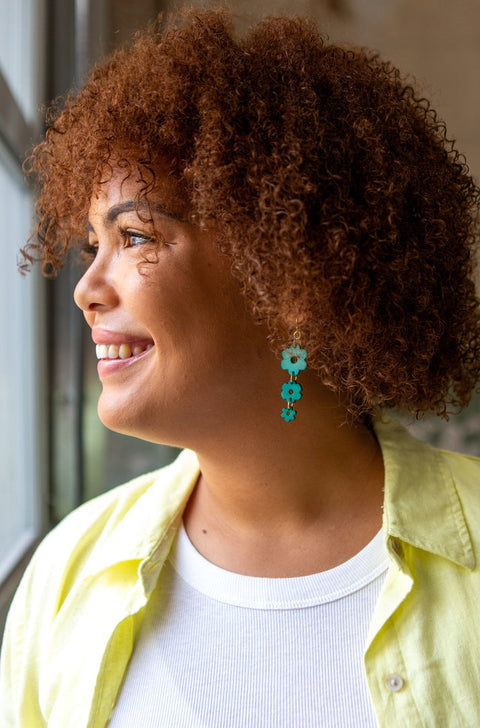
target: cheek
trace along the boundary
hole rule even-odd
[[[136,269],[122,266],[117,272],[117,288],[121,293],[121,303],[136,319],[140,321],[150,317],[153,312],[158,311],[160,316],[164,307],[165,293],[165,285],[159,277],[153,277],[152,272],[147,269],[144,273]]]

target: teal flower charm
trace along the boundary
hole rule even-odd
[[[281,415],[286,422],[290,422],[295,420],[297,412],[292,405],[303,397],[303,388],[297,381],[297,374],[307,368],[306,357],[307,359],[307,351],[301,348],[299,344],[301,335],[297,327],[293,335],[293,342],[290,347],[282,351],[282,355],[281,368],[289,373],[290,377],[289,382],[283,384],[281,394],[282,398],[287,402],[287,407],[283,408]]]
[[[301,385],[294,381],[286,383],[282,385],[282,392],[281,394],[282,398],[288,402],[292,403],[301,399],[302,395],[302,389]]]
[[[283,408],[281,416],[283,417],[286,422],[289,422],[294,420],[296,415],[296,411],[294,409],[286,407],[287,408]]]
[[[302,349],[298,344],[294,344],[287,349],[282,351],[282,355],[283,359],[281,363],[281,368],[288,371],[291,376],[297,376],[299,372],[305,370],[307,366],[306,360],[307,354],[306,350]]]

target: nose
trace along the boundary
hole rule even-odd
[[[94,311],[101,308],[114,306],[118,301],[118,296],[114,285],[109,274],[106,266],[101,260],[99,256],[97,257],[80,279],[75,288],[74,295],[75,304],[86,313],[90,311]]]

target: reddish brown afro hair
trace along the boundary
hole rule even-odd
[[[92,188],[121,149],[142,176],[146,195],[165,168],[188,203],[192,221],[204,227],[214,227],[255,317],[267,323],[276,352],[289,343],[296,317],[301,321],[301,344],[308,351],[309,363],[326,385],[343,397],[354,417],[365,416],[377,406],[398,407],[418,414],[431,410],[445,416],[448,407],[464,407],[480,374],[479,309],[472,278],[474,245],[477,231],[479,192],[435,113],[391,65],[367,50],[345,50],[325,42],[312,22],[297,18],[270,18],[255,26],[246,37],[237,39],[226,11],[188,11],[173,19],[165,33],[157,26],[136,36],[133,46],[118,52],[96,69],[80,92],[68,98],[63,110],[50,112],[46,137],[26,162],[39,187],[36,233],[24,252],[28,261],[40,258],[48,272],[61,266],[67,249],[83,237]]]

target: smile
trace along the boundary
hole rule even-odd
[[[97,359],[102,360],[107,359],[111,360],[120,359],[125,360],[139,355],[153,347],[152,343],[142,346],[137,344],[131,346],[125,342],[118,345],[114,344],[107,345],[105,344],[96,344],[96,355]]]

